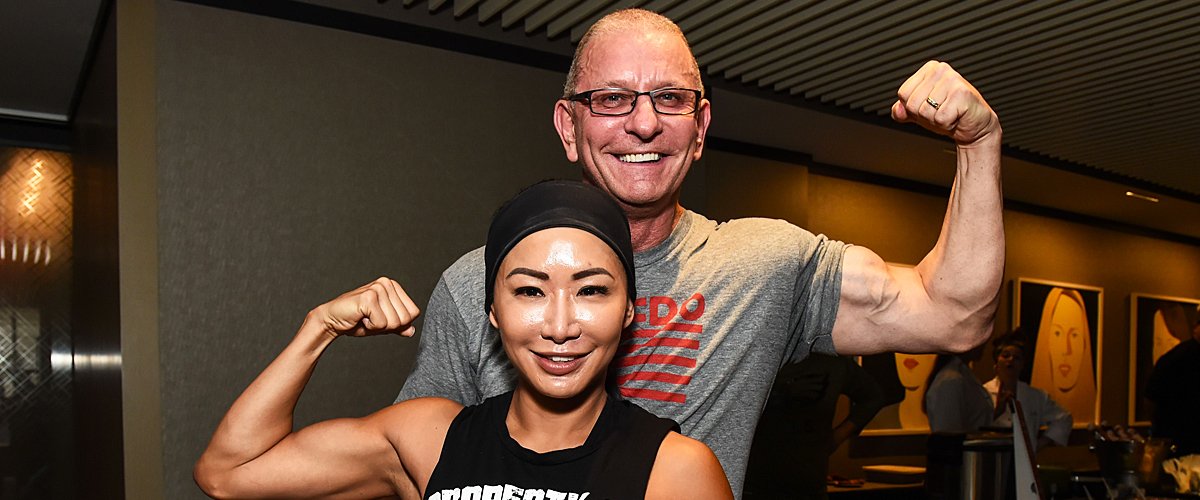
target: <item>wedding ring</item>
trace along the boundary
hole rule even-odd
[[[927,97],[926,100],[927,103],[936,110],[937,109],[938,109],[940,105],[941,104],[929,97]]]

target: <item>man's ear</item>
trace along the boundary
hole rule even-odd
[[[693,161],[697,161],[701,159],[704,144],[711,117],[711,102],[707,99],[702,99],[695,115],[697,122],[697,146],[693,152]]]
[[[572,102],[561,99],[556,101],[553,116],[554,124],[564,148],[565,153],[568,160],[573,163],[579,161],[579,156],[576,146],[575,118],[571,111]]]
[[[627,300],[627,306],[625,314],[624,324],[623,328],[628,328],[632,322],[634,315],[634,304],[632,300]]]
[[[499,328],[494,312],[494,303],[489,308],[488,316],[490,324],[495,328],[499,330]]]

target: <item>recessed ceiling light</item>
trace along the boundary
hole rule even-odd
[[[1159,202],[1159,199],[1155,197],[1144,195],[1130,191],[1126,191],[1125,195],[1128,197],[1139,199],[1155,203]]]

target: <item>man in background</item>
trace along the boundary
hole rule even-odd
[[[939,354],[934,364],[934,368],[930,375],[923,403],[928,418],[930,430],[934,432],[965,433],[976,432],[990,425],[994,417],[994,408],[992,398],[973,372],[971,365],[982,357],[983,345],[961,354]]]
[[[1152,402],[1152,437],[1169,438],[1176,447],[1176,455],[1200,454],[1200,377],[1200,322],[1198,315],[1192,314],[1192,338],[1177,345],[1161,357],[1153,368],[1146,387],[1147,398]]]

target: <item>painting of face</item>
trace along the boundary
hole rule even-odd
[[[1029,325],[1026,331],[1033,331],[1031,361],[1027,362],[1022,379],[1028,381],[1030,385],[1044,391],[1053,399],[1071,413],[1077,425],[1084,425],[1097,420],[1099,403],[1100,326],[1102,298],[1102,289],[1056,282],[1019,279],[1015,288],[1017,296],[1014,302],[1014,325]]]
[[[897,374],[905,390],[904,399],[899,406],[899,413],[900,427],[904,429],[927,429],[929,425],[928,418],[923,409],[924,400],[928,379],[934,367],[937,354],[917,354],[895,353],[895,361]]]
[[[908,393],[918,392],[922,394],[936,359],[936,354],[917,354],[895,353],[896,368],[900,381]]]
[[[1074,388],[1078,381],[1083,364],[1085,345],[1089,340],[1086,335],[1087,324],[1082,305],[1066,295],[1059,295],[1053,309],[1050,325],[1049,349],[1054,383],[1059,390],[1066,391]],[[1040,336],[1047,332],[1039,332]]]
[[[1150,410],[1144,395],[1144,390],[1154,365],[1162,355],[1192,336],[1190,325],[1194,325],[1200,317],[1200,299],[1139,294],[1132,294],[1131,299],[1130,349],[1129,422],[1138,424],[1150,422]]]
[[[928,432],[928,421],[922,409],[927,375],[922,377],[918,370],[926,374],[932,370],[937,355],[911,355],[887,352],[861,356],[858,362],[881,389],[884,399],[887,403],[864,428],[864,435],[908,435]],[[901,380],[901,371],[906,372],[903,376],[906,380]],[[907,364],[911,368],[905,367],[905,361],[911,359]]]
[[[1161,356],[1179,344],[1182,340],[1173,335],[1167,323],[1167,319],[1164,315],[1164,311],[1160,309],[1154,312],[1153,329],[1153,355],[1152,360],[1156,363]]]

